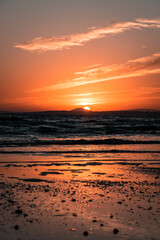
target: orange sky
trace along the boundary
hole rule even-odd
[[[55,110],[70,110],[74,108],[85,106],[90,106],[91,110],[101,111],[108,110],[117,110],[143,108],[160,109],[160,51],[159,47],[160,31],[160,2],[155,0],[151,1],[141,0],[141,2],[128,0],[112,1],[96,0],[76,1],[70,0],[67,2],[63,0],[47,1],[36,0],[34,1],[15,0],[14,3],[11,1],[0,1],[0,8],[2,36],[0,42],[1,54],[0,69],[0,110],[7,111],[32,111]]]

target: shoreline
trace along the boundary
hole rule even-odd
[[[104,165],[100,160],[98,164],[79,164],[81,160],[74,159],[71,166],[62,162],[54,165],[41,164],[43,165],[36,164],[29,167],[23,165],[15,166],[6,166],[0,169],[4,172],[0,176],[1,203],[0,207],[1,219],[0,237],[2,240],[21,239],[44,239],[48,240],[55,239],[84,239],[84,238],[96,240],[97,238],[104,239],[144,239],[148,240],[152,238],[158,240],[159,238],[159,201],[158,195],[160,191],[160,170],[159,165],[150,165],[150,162],[144,161],[142,166],[131,161],[132,164],[113,164]],[[64,161],[68,162],[66,156]],[[156,171],[152,170],[159,169]]]

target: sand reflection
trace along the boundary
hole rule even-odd
[[[0,208],[1,217],[0,238],[6,240],[22,238],[27,239],[82,239],[86,237],[89,239],[115,239],[115,234],[120,239],[149,239],[154,235],[154,239],[158,239],[159,233],[158,223],[159,203],[158,192],[159,194],[159,170],[158,159],[156,153],[130,153],[107,153],[103,152],[95,153],[89,153],[89,146],[86,153],[82,152],[77,157],[74,152],[70,153],[55,154],[47,156],[43,155],[28,154],[24,155],[20,154],[1,155],[0,176],[1,203]],[[2,161],[5,155],[8,160]],[[127,148],[125,145],[122,150]]]

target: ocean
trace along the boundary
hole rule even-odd
[[[125,112],[107,112],[97,113],[72,114],[72,112],[58,112],[26,113],[14,113],[0,114],[0,147],[5,148],[6,152],[8,147],[16,147],[41,146],[68,145],[100,145],[107,144],[105,145],[142,144],[155,144],[160,142],[160,112]]]

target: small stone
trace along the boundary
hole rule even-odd
[[[95,219],[93,220],[91,221],[93,222],[97,222],[97,220]]]
[[[118,229],[114,229],[113,232],[114,234],[118,234],[119,230]]]
[[[17,214],[22,214],[22,210],[20,209],[18,209],[14,212]]]
[[[150,207],[146,210],[151,210],[153,208],[151,207]]]
[[[88,231],[84,231],[83,234],[84,236],[88,236],[89,235]]]
[[[18,224],[17,226],[16,224],[14,228],[16,229],[14,230],[16,230],[20,229],[19,228]]]
[[[75,199],[70,200],[73,202],[74,202],[77,200]]]

